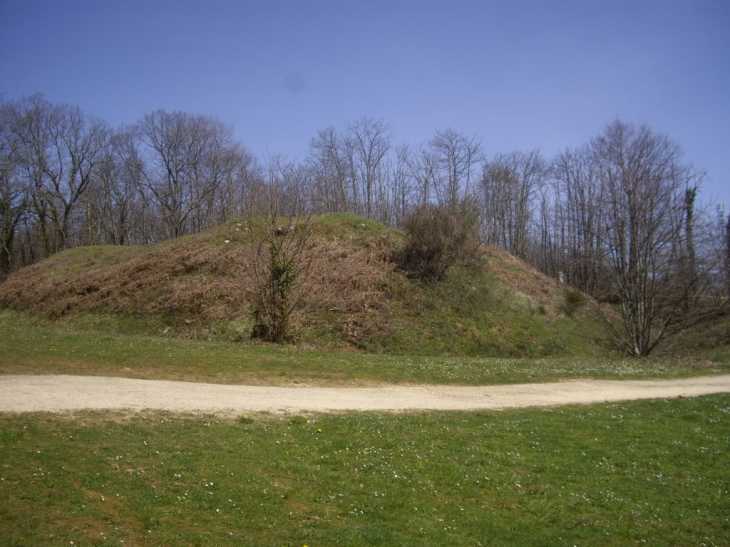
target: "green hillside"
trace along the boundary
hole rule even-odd
[[[455,265],[441,282],[426,282],[411,278],[399,269],[393,259],[404,238],[402,234],[370,220],[346,214],[329,214],[313,219],[314,232],[307,253],[311,260],[304,310],[293,318],[290,342],[306,348],[396,354],[515,357],[607,355],[600,326],[584,306],[566,315],[566,290],[558,281],[548,278],[499,248],[482,248],[478,264]],[[103,331],[131,332],[189,339],[238,341],[243,344],[262,344],[252,338],[255,311],[246,289],[254,282],[251,248],[259,233],[243,218],[206,232],[147,247],[92,246],[72,249],[14,273],[0,287],[0,307],[26,312],[65,324]]]

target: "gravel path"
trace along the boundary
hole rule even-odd
[[[552,383],[469,387],[459,386],[385,386],[368,388],[240,386],[102,377],[8,375],[0,377],[0,412],[67,411],[86,409],[160,410],[225,414],[266,411],[276,413],[311,411],[380,410],[384,411],[501,409],[536,406],[544,407],[571,404],[586,404],[613,401],[656,398],[687,397],[730,391],[730,375],[708,376],[674,380],[621,381],[599,380],[581,380]]]

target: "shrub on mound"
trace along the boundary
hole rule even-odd
[[[457,207],[448,207],[425,204],[420,206],[403,220],[403,226],[406,236],[406,243],[399,256],[400,267],[413,276],[425,280],[439,280],[443,278],[450,267],[457,263],[470,263],[477,262],[479,257],[479,244],[476,226],[476,217],[465,204]]]

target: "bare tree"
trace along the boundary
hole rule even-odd
[[[500,154],[484,164],[480,188],[482,212],[482,232],[486,243],[502,246],[520,258],[527,259],[529,251],[530,229],[536,197],[544,184],[547,171],[545,162],[538,150],[527,153],[515,152],[508,154]]]
[[[411,149],[406,145],[396,147],[396,157],[394,166],[392,170],[390,209],[390,214],[386,224],[393,226],[399,226],[404,218],[418,202],[418,192],[416,183],[411,166]]]
[[[74,245],[73,220],[76,206],[92,180],[92,173],[107,142],[108,129],[102,121],[84,116],[78,107],[51,104],[41,95],[34,95],[11,104],[11,127],[18,144],[19,164],[28,185],[31,202],[43,239],[46,256]]]
[[[308,193],[307,185],[309,172],[306,166],[294,160],[289,160],[281,154],[272,153],[265,158],[264,175],[265,191],[263,202],[260,200],[251,207],[255,210],[275,210],[277,215],[292,218],[305,215],[307,211]]]
[[[410,175],[414,182],[416,189],[415,206],[427,204],[431,202],[436,193],[437,180],[439,176],[438,158],[427,146],[421,146],[407,156],[406,160],[410,171]]]
[[[686,272],[686,256],[677,250],[687,243],[683,220],[687,210],[685,197],[687,189],[699,187],[703,175],[682,162],[681,151],[675,143],[643,126],[638,128],[615,120],[590,145],[602,189],[600,206],[603,211],[600,244],[603,252],[602,271],[619,304],[622,321],[619,326],[606,314],[602,314],[615,344],[629,355],[641,356],[650,354],[664,338],[684,331],[716,312],[715,300],[707,293],[708,285],[700,282],[701,276],[682,275]]]
[[[475,168],[482,159],[480,153],[482,143],[474,136],[470,137],[450,129],[438,131],[428,143],[429,149],[436,161],[437,172],[435,189],[439,204],[453,207],[459,204],[463,199],[471,194]]]
[[[354,168],[352,142],[340,135],[334,127],[329,127],[318,132],[317,136],[310,143],[307,162],[309,166],[313,185],[312,192],[315,205],[315,212],[321,213],[328,212],[356,212],[358,196],[356,186],[356,177]]]
[[[384,160],[391,147],[391,138],[390,127],[381,120],[375,120],[365,117],[355,122],[347,123],[348,136],[352,142],[353,160],[360,193],[364,198],[362,214],[368,218],[375,218],[374,209],[375,196],[382,194],[382,185],[387,175],[384,166]]]
[[[555,270],[567,273],[567,282],[585,292],[593,294],[598,290],[600,263],[602,256],[600,246],[603,210],[601,206],[601,185],[597,177],[598,171],[592,159],[590,147],[583,147],[575,150],[568,150],[557,155],[553,162],[551,172],[554,203],[553,213],[555,222],[554,239],[558,252],[555,257]]]
[[[142,183],[144,179],[144,163],[132,128],[123,127],[114,133],[101,155],[95,171],[96,184],[85,195],[85,205],[88,212],[90,229],[89,239],[92,244],[99,242],[107,244],[120,245],[149,243],[144,234],[153,228],[144,226],[146,210],[150,207],[142,191]]]
[[[219,223],[223,223],[231,219],[247,215],[247,204],[250,200],[250,194],[258,192],[263,180],[263,175],[261,166],[255,157],[241,145],[234,145],[222,154],[221,158],[222,168],[222,177],[219,190],[216,194],[216,201],[214,215],[214,220]]]
[[[724,272],[727,294],[730,299],[730,215],[728,215],[726,223],[724,227],[724,258]]]
[[[160,211],[163,221],[164,237],[173,238],[210,227],[208,213],[213,207],[218,189],[225,177],[225,163],[223,159],[236,145],[232,139],[232,130],[216,119],[179,112],[168,113],[163,110],[159,110],[145,116],[137,125],[138,136],[147,149],[143,183],[151,193]]]
[[[13,249],[17,226],[26,210],[27,196],[21,181],[17,174],[17,156],[16,151],[17,145],[11,131],[8,108],[3,104],[0,108],[0,241],[2,245],[0,252],[0,282],[9,273],[14,260],[14,254]]]

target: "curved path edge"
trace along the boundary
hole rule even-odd
[[[360,388],[316,387],[276,387],[207,384],[173,381],[61,375],[0,375],[0,412],[71,411],[88,409],[99,410],[159,410],[224,414],[248,412],[264,412],[281,413],[310,411],[318,412],[378,410],[382,411],[503,409],[535,406],[544,407],[572,404],[584,404],[641,399],[687,397],[730,392],[730,375],[707,376],[669,380],[575,380],[551,383],[480,386],[387,386]]]

